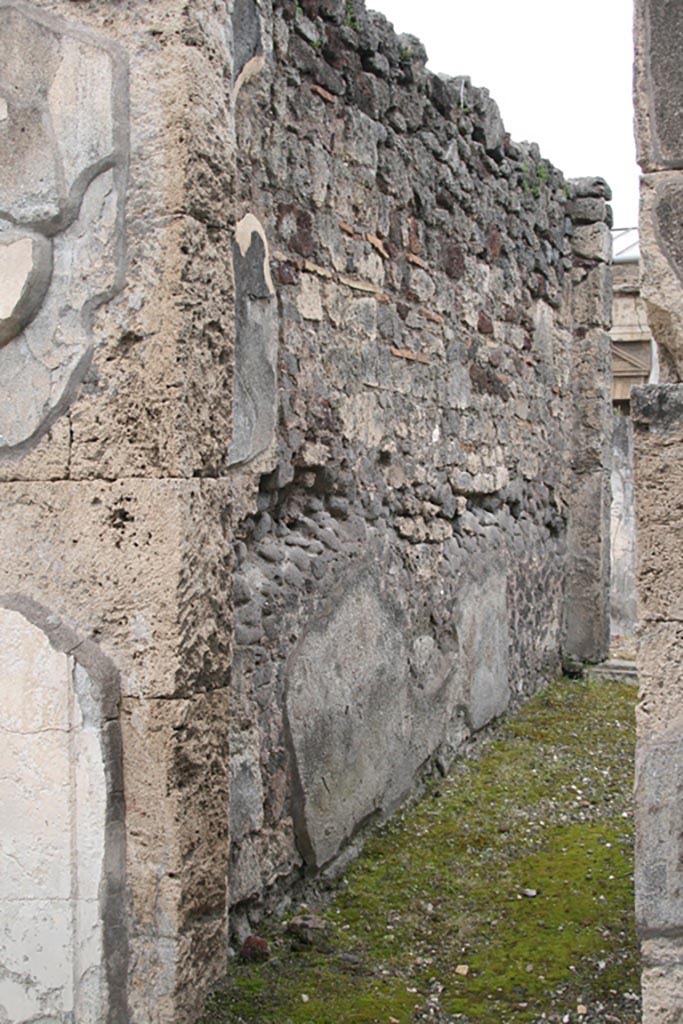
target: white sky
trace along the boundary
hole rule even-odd
[[[426,46],[432,71],[471,76],[474,85],[487,87],[499,106],[508,131],[514,140],[538,142],[543,155],[570,177],[602,175],[612,187],[615,227],[635,226],[638,221],[638,178],[632,122],[632,0],[418,0],[368,0],[368,6],[385,14],[399,32],[415,34]]]

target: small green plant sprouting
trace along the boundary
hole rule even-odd
[[[547,163],[544,162],[533,165],[525,163],[523,170],[523,190],[532,194],[534,198],[539,199],[542,188],[549,180],[550,174]]]
[[[357,30],[359,26],[352,0],[346,0],[345,11],[345,25],[350,28]]]
[[[399,57],[400,63],[404,64],[408,64],[412,61],[413,55],[413,51],[411,47],[408,46],[401,49]]]

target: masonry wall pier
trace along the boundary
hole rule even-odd
[[[658,0],[638,0],[636,7],[636,107],[638,158],[642,171],[640,225],[642,264],[642,292],[659,354],[662,384],[636,390],[634,424],[638,534],[638,591],[640,630],[639,671],[641,686],[638,721],[636,890],[638,923],[643,951],[643,1019],[646,1024],[673,1024],[683,1017],[683,906],[681,902],[681,765],[683,761],[681,590],[683,584],[681,522],[683,407],[683,216],[683,74],[678,56],[683,45],[683,8]]]

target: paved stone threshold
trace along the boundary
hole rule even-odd
[[[595,680],[611,680],[638,684],[638,677],[636,665],[635,661],[616,658],[611,658],[597,665],[591,666],[587,671],[588,678]]]

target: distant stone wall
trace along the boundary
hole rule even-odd
[[[643,954],[643,1024],[676,1024],[683,1018],[683,863],[681,838],[683,743],[683,538],[681,534],[681,510],[683,506],[683,285],[683,71],[679,58],[683,44],[683,7],[666,0],[638,0],[636,7],[636,103],[639,161],[642,169],[640,234],[642,258],[642,292],[658,350],[662,378],[670,383],[638,390],[633,403],[638,531],[639,673],[642,694],[639,705],[636,789],[637,831],[636,870],[637,919]]]
[[[236,265],[246,298],[237,332],[235,428],[245,439],[236,473],[235,632],[231,745],[231,900],[238,933],[253,927],[263,894],[332,863],[364,824],[387,817],[431,762],[445,767],[467,737],[561,670],[561,654],[594,661],[606,656],[608,638],[610,405],[609,400],[610,247],[608,189],[599,179],[569,183],[532,147],[512,143],[486,90],[426,72],[424,50],[414,37],[397,37],[382,17],[344,0],[286,0],[262,24],[263,63],[236,100],[237,214],[243,237]],[[263,262],[269,252],[272,288]]]

